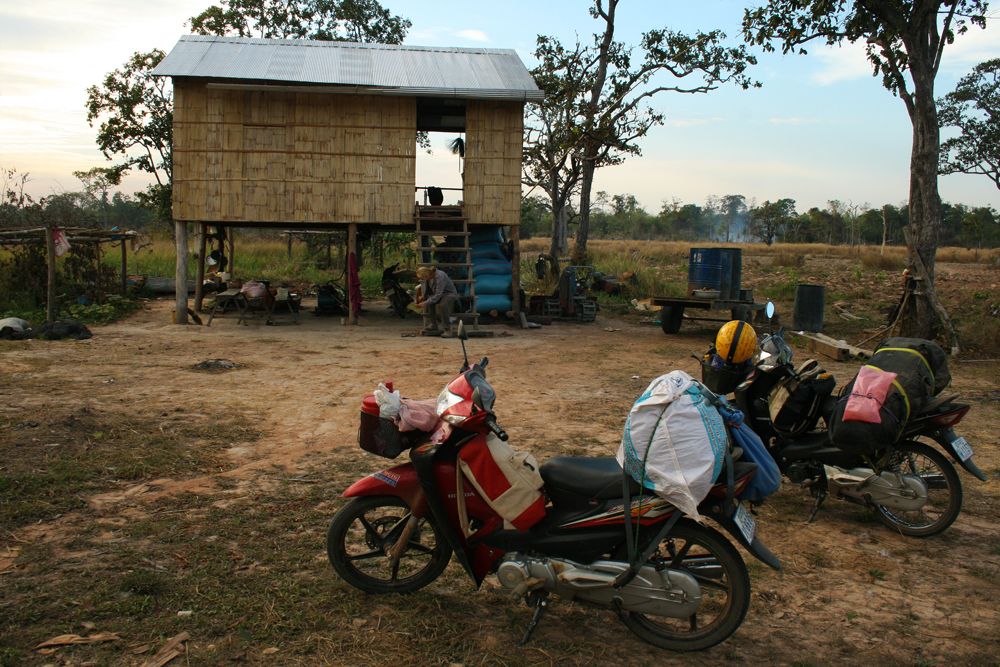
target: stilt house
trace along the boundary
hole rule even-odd
[[[529,72],[513,50],[421,47],[317,41],[184,36],[153,72],[173,79],[174,99],[173,134],[173,209],[179,248],[186,247],[187,224],[294,229],[346,229],[352,239],[361,226],[432,233],[452,232],[467,239],[473,230],[486,226],[507,226],[516,247],[520,214],[524,103],[543,99]],[[417,205],[417,193],[424,184],[415,183],[416,138],[419,131],[465,132],[465,156],[460,208]],[[178,322],[187,306],[182,280],[178,280]],[[186,252],[178,252],[178,272],[186,269]],[[514,310],[518,310],[517,289],[513,289]]]

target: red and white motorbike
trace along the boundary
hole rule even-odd
[[[477,586],[493,572],[502,586],[522,598],[535,612],[521,643],[527,642],[554,592],[561,598],[611,610],[635,635],[656,646],[681,651],[705,649],[726,639],[741,625],[750,604],[750,584],[747,568],[737,549],[719,530],[691,520],[666,501],[648,492],[625,475],[614,457],[554,457],[539,467],[544,484],[544,517],[528,529],[506,528],[504,521],[471,485],[463,485],[456,472],[458,453],[464,448],[485,448],[489,437],[508,439],[493,413],[495,393],[486,378],[487,358],[470,366],[467,360],[438,398],[438,418],[452,427],[444,442],[431,442],[426,432],[414,437],[403,433],[390,455],[409,448],[409,461],[359,479],[342,494],[351,500],[335,515],[328,532],[327,552],[334,569],[348,584],[368,593],[411,593],[435,581],[453,556]],[[727,460],[726,469],[698,509],[758,559],[778,570],[781,564],[758,538],[754,519],[735,499],[755,472],[756,464]],[[370,404],[361,417],[376,429],[393,428],[371,412]],[[464,354],[466,336],[460,324],[459,332]]]

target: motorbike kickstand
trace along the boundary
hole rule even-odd
[[[806,522],[807,523],[812,523],[826,498],[828,494],[822,480],[820,480],[811,485],[811,490],[815,498],[815,504]]]
[[[548,605],[548,592],[543,590],[537,590],[531,592],[525,596],[525,600],[529,607],[534,607],[534,612],[526,631],[518,645],[522,647],[528,644],[533,633],[537,627],[542,616],[547,609]]]

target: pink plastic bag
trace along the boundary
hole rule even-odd
[[[402,398],[399,413],[399,431],[417,430],[425,432],[432,432],[438,421],[438,416],[436,412],[437,403],[435,399],[423,400],[417,400]]]
[[[897,377],[896,373],[889,372],[870,366],[864,366],[859,372],[854,382],[851,395],[846,404],[843,416],[843,422],[852,421],[878,424],[882,422],[880,410],[893,383]]]

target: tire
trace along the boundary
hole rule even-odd
[[[739,553],[731,543],[717,531],[685,519],[679,522],[660,546],[660,551],[651,558],[651,563],[685,571],[697,579],[702,589],[702,603],[695,615],[687,619],[679,619],[647,616],[636,612],[625,612],[621,620],[639,638],[658,647],[676,651],[690,651],[706,649],[723,641],[733,634],[741,624],[749,608],[750,596],[750,584],[747,568]],[[718,611],[708,624],[699,626],[699,615],[710,610]]]
[[[904,535],[916,537],[927,537],[941,533],[953,523],[960,513],[963,500],[961,481],[956,470],[946,456],[933,447],[914,441],[905,441],[895,446],[890,465],[886,468],[905,474],[918,474],[928,486],[928,502],[919,510],[907,511],[890,509],[880,505],[875,505],[876,514],[881,521]]]
[[[661,328],[665,334],[674,334],[679,331],[682,323],[684,306],[663,306],[661,309]]]
[[[327,554],[333,568],[349,584],[367,593],[411,593],[434,581],[447,566],[451,556],[451,549],[441,531],[430,517],[421,519],[398,563],[395,573],[385,551],[395,542],[410,515],[409,509],[401,499],[391,496],[353,498],[334,516],[327,534]]]

